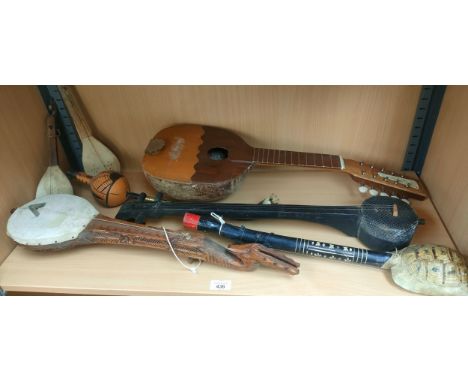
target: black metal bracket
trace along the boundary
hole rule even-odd
[[[82,144],[74,125],[73,120],[68,112],[57,85],[39,85],[38,87],[46,107],[52,102],[54,102],[57,110],[56,126],[60,132],[59,138],[64,149],[71,167],[74,171],[84,171],[82,160]]]
[[[415,171],[419,175],[421,174],[434,130],[439,113],[446,87],[445,85],[424,85],[422,88],[413,123],[402,169],[403,170]]]

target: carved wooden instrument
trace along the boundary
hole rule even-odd
[[[103,171],[108,170],[120,172],[120,163],[117,157],[105,146],[92,135],[92,131],[89,123],[82,109],[75,90],[70,86],[58,86],[61,95],[68,111],[73,121],[82,144],[82,162],[85,173],[94,176]]]
[[[201,215],[208,215],[213,212],[226,218],[237,219],[256,219],[267,218],[300,220],[323,224],[333,227],[348,235],[356,237],[369,248],[374,250],[385,251],[403,248],[409,245],[413,237],[418,224],[422,223],[412,208],[406,203],[398,199],[382,196],[377,196],[367,199],[359,206],[320,206],[276,204],[269,205],[255,204],[243,204],[192,202],[173,202],[156,199],[146,198],[144,194],[130,194],[129,200],[123,204],[115,218],[142,223],[148,219],[166,216],[181,216],[188,212]]]
[[[143,160],[144,173],[151,184],[158,190],[177,199],[186,200],[215,200],[220,199],[232,193],[248,171],[255,165],[274,166],[296,166],[347,173],[360,184],[359,189],[362,193],[368,191],[372,195],[393,195],[405,198],[423,199],[427,197],[427,193],[420,180],[408,178],[401,174],[361,162],[343,158],[339,155],[319,154],[252,147],[236,134],[221,128],[188,124],[172,126],[159,131],[147,146]]]
[[[86,200],[77,196],[69,195],[49,195],[36,199],[16,209],[10,217],[7,224],[7,234],[17,243],[28,247],[34,250],[58,250],[77,246],[95,244],[107,244],[126,245],[164,250],[169,250],[169,245],[165,236],[163,229],[131,223],[103,216]],[[167,230],[168,237],[177,255],[187,258],[198,259],[209,263],[239,270],[247,271],[255,269],[259,264],[294,275],[298,273],[298,263],[279,253],[266,248],[258,244],[246,245],[232,245],[226,248],[203,235],[180,231]]]
[[[384,269],[390,269],[394,282],[402,288],[413,292],[430,295],[468,295],[468,269],[462,256],[455,251],[441,246],[433,245],[411,245],[399,251],[389,252],[372,251],[365,249],[345,246],[273,234],[235,226],[226,223],[216,215],[212,218],[205,218],[198,215],[187,213],[184,217],[184,226],[192,229],[215,232],[224,237],[240,241],[260,243],[268,247],[291,252],[307,256],[312,256],[375,266]]]
[[[57,146],[57,138],[58,134],[55,123],[56,109],[52,102],[48,107],[48,112],[47,123],[49,142],[49,165],[46,171],[42,177],[36,189],[36,197],[52,194],[73,194],[73,189],[69,180],[60,168],[58,163]]]
[[[72,172],[70,171],[66,173],[73,179],[85,184],[89,185],[93,195],[97,202],[102,205],[110,208],[118,206],[124,203],[130,190],[130,187],[127,179],[120,173],[112,171],[104,171],[93,177],[90,176],[83,172]]]

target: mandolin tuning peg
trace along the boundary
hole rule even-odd
[[[410,205],[410,201],[408,199],[402,198],[401,200],[409,205]]]
[[[399,197],[395,195],[391,195],[392,198],[399,199]]]
[[[370,195],[372,196],[376,196],[380,193],[378,191],[374,189],[370,189],[369,192]]]
[[[368,187],[364,185],[360,185],[360,187],[358,187],[359,192],[362,193],[366,193],[368,191]]]
[[[380,196],[390,196],[385,192],[380,192]]]

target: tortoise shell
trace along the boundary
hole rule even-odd
[[[430,295],[468,295],[468,269],[463,257],[453,250],[445,247],[429,244],[424,245],[412,245],[394,254],[390,259],[382,268],[391,268],[392,277],[396,284],[405,289],[418,293]]]

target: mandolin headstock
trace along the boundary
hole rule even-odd
[[[372,165],[364,162],[359,162],[351,160],[344,160],[344,171],[351,175],[354,180],[360,184],[359,191],[363,193],[369,192],[371,196],[382,195],[395,196],[404,199],[412,198],[422,200],[428,196],[425,187],[419,179],[409,177],[401,173]]]

